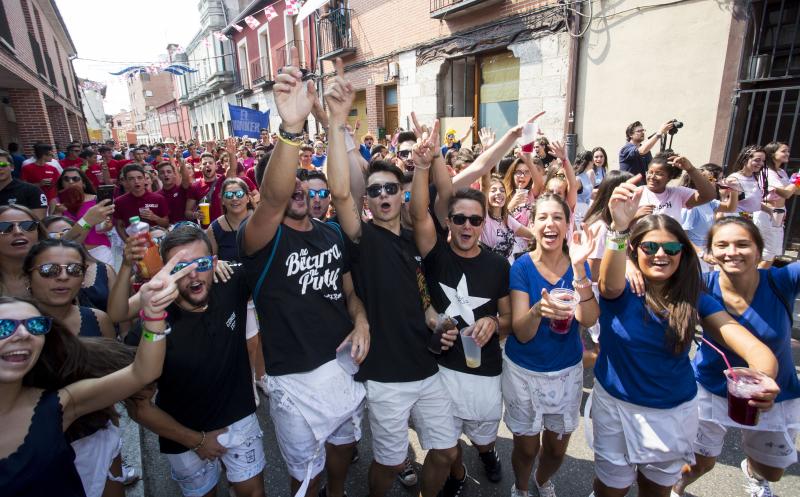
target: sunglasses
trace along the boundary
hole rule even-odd
[[[465,224],[468,220],[473,227],[480,227],[484,220],[484,217],[476,215],[467,216],[463,214],[454,214],[449,216],[453,223],[460,226]]]
[[[191,261],[184,261],[177,263],[173,269],[171,270],[170,274],[174,274],[180,271],[186,267],[190,265],[195,263],[197,264],[196,271],[199,272],[206,272],[212,269],[213,265],[213,256],[204,256]]]
[[[412,151],[410,150],[400,150],[397,152],[397,156],[402,159],[406,160],[407,159],[411,156]]]
[[[321,199],[325,199],[329,197],[330,193],[331,192],[327,189],[320,189],[318,190],[310,189],[309,188],[308,193],[309,198],[314,199],[312,198],[318,197]]]
[[[42,278],[54,278],[59,277],[64,269],[66,270],[66,274],[71,277],[83,277],[86,270],[86,265],[79,263],[59,264],[51,263],[46,263],[35,267]]]
[[[664,251],[664,253],[670,256],[674,256],[682,252],[683,246],[681,242],[674,241],[661,243],[657,242],[648,241],[639,243],[639,247],[646,255],[651,256],[656,254],[661,247]]]
[[[12,165],[11,163],[3,161],[0,161],[0,168],[11,167]]]
[[[49,332],[52,324],[52,320],[50,317],[42,316],[36,316],[29,318],[20,320],[7,318],[0,318],[0,340],[8,338],[13,335],[21,324],[25,326],[28,332],[33,335],[43,335]]]
[[[179,221],[173,225],[172,230],[174,230],[181,227],[189,227],[199,229],[197,230],[202,229],[197,223],[190,221]]]
[[[395,195],[398,193],[400,185],[396,182],[388,182],[390,183],[378,184],[374,184],[367,187],[366,191],[370,198],[376,198],[380,196],[382,191],[385,191],[386,194],[390,196]]]
[[[245,195],[245,194],[244,190],[239,190],[235,191],[227,191],[223,193],[223,198],[226,199],[230,200],[234,198],[238,199],[242,199]]]
[[[38,221],[30,220],[31,221],[9,222],[0,222],[0,234],[9,234],[13,232],[15,228],[19,229],[20,231],[27,232],[32,232],[36,230],[38,226],[39,222]]]
[[[63,181],[65,182],[72,183],[76,183],[81,181],[81,177],[79,176],[63,176]]]

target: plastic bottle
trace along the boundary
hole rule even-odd
[[[150,227],[148,223],[144,222],[138,216],[134,216],[129,219],[130,224],[126,229],[126,233],[130,236],[137,236],[146,240],[147,245],[145,254],[143,259],[137,263],[138,274],[145,279],[150,279],[164,266],[160,256],[158,248],[150,236],[149,231]]]

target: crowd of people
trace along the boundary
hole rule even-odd
[[[410,116],[414,126],[378,141],[347,123],[355,92],[339,60],[322,102],[299,69],[295,50],[292,65],[281,69],[273,89],[281,127],[258,138],[119,149],[115,144],[70,144],[60,161],[51,145],[38,143],[27,160],[16,145],[0,152],[0,489],[3,496],[119,496],[138,471],[120,461],[119,401],[134,421],[156,434],[174,479],[186,497],[214,495],[223,470],[233,496],[265,496],[266,453],[277,450],[288,468],[292,495],[343,497],[366,415],[372,434],[369,496],[384,497],[395,480],[419,487],[422,497],[457,497],[468,481],[465,459],[477,457],[489,482],[500,483],[503,463],[513,468],[510,496],[556,496],[554,481],[581,417],[584,368],[594,368],[594,385],[583,416],[594,457],[595,497],[623,497],[635,483],[643,497],[682,496],[688,486],[713,468],[729,428],[742,429],[744,495],[765,497],[797,457],[795,439],[800,428],[800,386],[791,355],[792,304],[800,290],[800,263],[773,264],[782,251],[787,200],[800,193],[800,182],[788,176],[789,147],[781,142],[746,147],[726,169],[714,164],[694,165],[685,155],[651,150],[677,123],[667,121],[649,139],[641,122],[629,124],[616,170],[602,146],[580,153],[573,165],[563,144],[540,135],[532,145],[521,143],[524,128],[543,112],[497,136],[488,128],[459,133]],[[427,454],[418,475],[409,458],[408,427],[415,429]],[[265,446],[256,410],[265,401],[279,446]],[[503,461],[495,446],[501,420],[514,435],[510,461]],[[312,112],[325,131],[310,138],[305,125]],[[480,143],[470,148],[463,144],[474,132]],[[458,441],[463,434],[476,451]]]

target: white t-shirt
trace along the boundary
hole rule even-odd
[[[696,194],[696,190],[687,187],[679,186],[667,186],[663,192],[657,194],[651,191],[648,187],[643,188],[639,206],[653,205],[654,209],[653,214],[665,214],[680,222],[681,220],[681,209],[685,207],[686,202]]]
[[[784,169],[775,170],[768,168],[768,183],[767,187],[768,191],[767,200],[772,201],[779,200],[781,197],[774,191],[776,187],[786,187],[792,182]]]
[[[739,199],[737,207],[737,212],[743,212],[756,213],[761,211],[761,204],[763,197],[763,189],[759,184],[755,176],[748,177],[738,173],[733,173],[728,177],[735,179],[741,187],[745,197]]]

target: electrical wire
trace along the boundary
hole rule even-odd
[[[593,1],[589,0],[588,2],[589,6],[589,15],[587,16],[583,14],[579,11],[569,6],[565,6],[565,10],[573,13],[587,18],[586,24],[581,31],[577,35],[572,33],[572,29],[569,22],[570,16],[566,15],[564,16],[568,34],[573,38],[577,39],[581,38],[585,35],[592,23],[594,14],[594,10]]]

